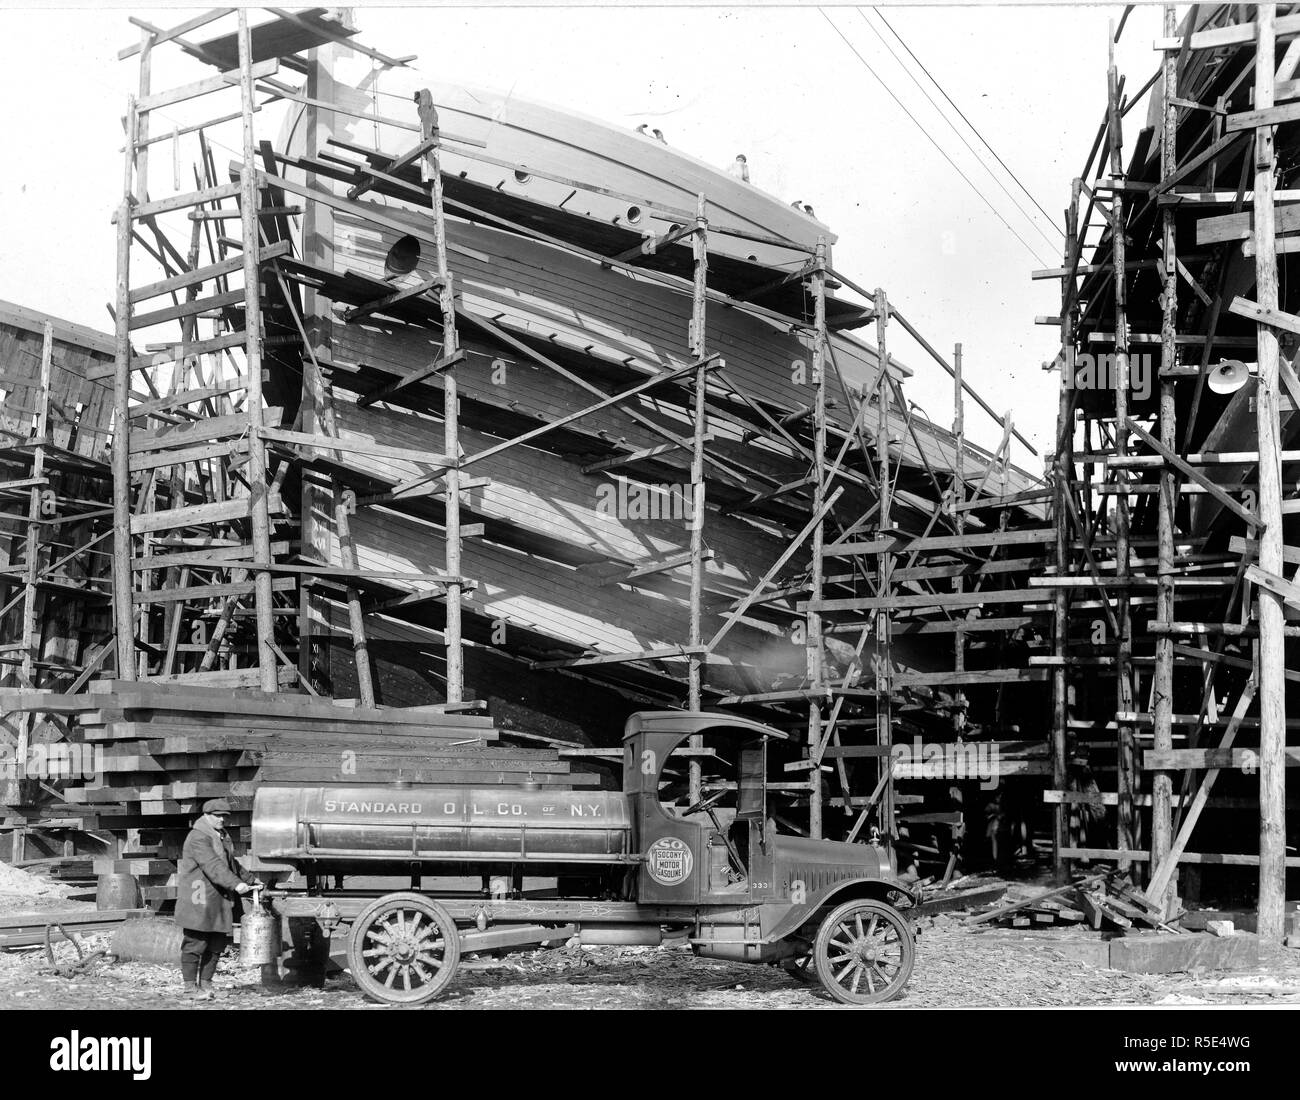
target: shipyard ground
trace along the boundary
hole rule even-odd
[[[915,971],[904,997],[884,1010],[900,1011],[912,1008],[1282,1004],[1300,1004],[1300,951],[1277,949],[1252,970],[1146,975],[1104,969],[1086,960],[1096,935],[1083,929],[970,931],[955,916],[940,916],[923,920]],[[805,1010],[842,1008],[814,986],[801,985],[777,969],[696,959],[683,944],[657,948],[569,948],[513,954],[500,958],[466,958],[453,985],[430,1009],[724,1008]],[[179,975],[170,968],[141,963],[117,964],[101,958],[80,975],[68,979],[51,972],[42,949],[0,952],[0,1009],[341,1009],[392,1010],[369,1002],[345,973],[329,978],[322,989],[269,990],[262,987],[257,969],[239,968],[233,952],[227,955],[217,980],[229,993],[223,1000],[195,1004],[179,997]],[[13,898],[3,910],[10,915],[54,904],[66,910],[67,900],[24,898],[21,911]],[[87,949],[108,948],[109,935],[85,936]],[[74,957],[66,944],[58,949],[59,962]]]

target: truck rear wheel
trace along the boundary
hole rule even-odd
[[[913,936],[905,918],[888,904],[857,898],[844,903],[831,912],[821,924],[814,946],[813,960],[817,975],[826,991],[841,1003],[859,1005],[881,1003],[899,996],[913,970],[915,952]]]
[[[403,892],[383,896],[364,909],[353,923],[348,941],[349,970],[359,987],[372,999],[386,1003],[406,1005],[423,1004],[437,996],[451,982],[460,961],[460,938],[453,919],[443,906],[417,893]]]

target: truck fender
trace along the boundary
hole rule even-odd
[[[876,878],[859,878],[839,883],[807,905],[795,907],[782,918],[766,938],[770,942],[776,942],[794,933],[820,911],[827,910],[853,898],[867,898],[884,902],[893,893],[900,893],[908,900],[903,909],[914,907],[919,904],[919,893],[897,880]]]

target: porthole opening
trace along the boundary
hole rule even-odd
[[[419,241],[411,235],[404,235],[389,249],[384,265],[386,274],[390,277],[405,275],[415,270],[420,260],[421,248]]]
[[[524,184],[528,183],[532,177],[530,173],[521,169],[514,170],[514,177],[517,183]]]
[[[636,205],[631,205],[627,210],[626,216],[629,223],[634,224],[638,224],[642,219],[642,211],[640,207]]]

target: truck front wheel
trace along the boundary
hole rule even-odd
[[[832,997],[844,1004],[863,1005],[886,1002],[898,996],[908,981],[914,965],[915,947],[911,930],[905,918],[889,905],[876,901],[856,899],[844,903],[832,911],[821,924],[813,949],[813,962],[818,979]]]
[[[348,940],[349,971],[361,990],[373,999],[390,1004],[420,1005],[436,997],[452,980],[460,959],[460,938],[453,919],[442,905],[416,893],[404,892],[383,896],[364,909],[354,922]]]

